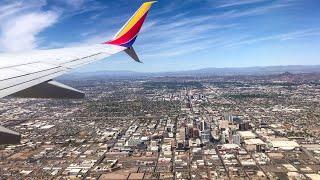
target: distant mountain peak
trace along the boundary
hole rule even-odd
[[[285,77],[290,77],[295,74],[304,73],[320,73],[320,65],[290,65],[288,66],[267,66],[251,67],[217,68],[207,68],[196,70],[179,71],[169,72],[139,72],[123,70],[115,71],[107,71],[85,72],[74,72],[64,76],[60,79],[77,79],[82,78],[80,79],[87,78],[92,79],[115,78],[122,78],[143,77],[147,77],[170,76],[224,76],[228,75],[232,76],[237,75],[277,75]]]

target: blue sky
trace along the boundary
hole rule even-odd
[[[144,64],[135,63],[123,53],[119,54],[107,59],[82,68],[76,71],[127,70],[148,72],[175,71],[213,67],[237,67],[283,65],[309,65],[320,64],[320,10],[320,1],[315,0],[184,0],[159,0],[153,7],[134,46]],[[109,40],[144,1],[140,0],[44,0],[35,1],[31,0],[18,1],[12,0],[0,0],[0,52],[13,52],[34,49],[45,49],[99,43]]]

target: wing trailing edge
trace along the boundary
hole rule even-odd
[[[6,128],[2,126],[0,126],[0,145],[13,144],[19,144],[21,139],[21,135],[20,134],[16,132]]]
[[[55,81],[50,81],[44,82],[35,86],[31,87],[15,93],[10,96],[21,98],[48,98],[67,99],[79,99],[84,98],[85,94],[82,92],[69,86],[63,84]]]

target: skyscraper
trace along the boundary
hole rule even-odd
[[[235,145],[236,144],[240,145],[241,141],[240,140],[240,136],[238,134],[234,134],[233,136],[232,134],[232,141]]]
[[[206,131],[204,130],[208,129],[206,121],[202,120],[200,124],[200,131]]]

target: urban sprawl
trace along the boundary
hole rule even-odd
[[[63,100],[41,99],[24,99],[6,98],[0,100],[0,116],[2,125],[21,134],[21,144],[0,146],[0,174],[3,179],[199,179],[320,179],[320,74],[295,74],[285,73],[280,75],[249,76],[149,77],[133,78],[67,81],[66,83],[86,93],[86,99],[67,99]]]

